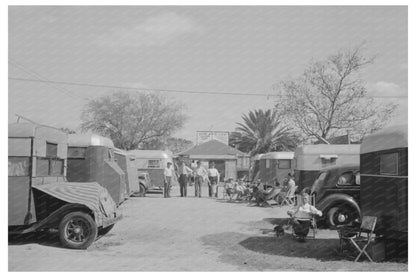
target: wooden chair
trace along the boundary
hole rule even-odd
[[[357,257],[355,258],[354,262],[357,262],[363,254],[372,262],[374,261],[366,251],[367,247],[375,240],[375,236],[374,232],[377,220],[377,217],[371,216],[363,216],[361,225],[358,230],[355,228],[348,227],[342,228],[338,231],[340,240],[340,251],[343,252],[344,248],[344,244],[349,244],[355,247],[355,248],[359,253]]]

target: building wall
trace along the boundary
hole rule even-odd
[[[231,177],[235,180],[236,178],[237,180],[237,171],[236,164],[237,164],[236,160],[229,160],[225,161],[225,179],[227,179]]]

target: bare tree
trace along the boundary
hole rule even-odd
[[[90,130],[111,138],[116,147],[127,150],[140,148],[143,144],[154,139],[168,136],[183,126],[186,117],[182,112],[182,105],[172,101],[168,101],[166,97],[155,94],[137,94],[133,95],[127,93],[119,92],[111,95],[92,100],[85,107],[81,117],[82,121],[81,128],[83,131]]]
[[[279,107],[284,107],[284,112],[293,123],[308,137],[314,137],[324,141],[335,136],[342,135],[348,132],[360,139],[365,135],[381,128],[388,120],[397,107],[392,103],[379,107],[372,98],[368,96],[364,81],[359,76],[360,71],[374,62],[374,58],[368,58],[361,54],[363,48],[359,46],[354,49],[340,52],[334,55],[329,56],[326,60],[318,62],[312,62],[299,78],[283,81],[281,85],[285,98],[279,103]]]

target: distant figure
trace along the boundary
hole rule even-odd
[[[196,168],[194,169],[195,187],[195,197],[201,197],[201,186],[203,182],[207,177],[207,170],[202,166],[200,161],[198,161],[197,164]]]
[[[209,197],[212,197],[213,193],[215,194],[215,197],[218,197],[217,192],[217,186],[220,180],[220,174],[216,168],[215,167],[215,163],[213,162],[211,162],[209,166],[208,173],[208,177],[209,181],[208,186],[208,191]]]
[[[295,180],[294,182],[294,177],[292,173],[288,173],[288,183],[289,191],[293,191],[295,189],[296,185]]]
[[[194,171],[187,166],[186,165],[184,161],[183,160],[178,168],[179,181],[178,179],[180,186],[180,195],[181,197],[185,197],[187,196],[187,192],[188,176]]]
[[[171,162],[169,162],[168,161],[167,166],[164,171],[164,189],[163,194],[164,192],[164,198],[169,198],[170,196],[170,192],[172,184],[172,179],[175,174],[175,172]]]

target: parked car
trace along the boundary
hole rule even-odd
[[[139,196],[144,197],[148,191],[149,191],[152,186],[152,185],[149,172],[143,172],[139,171],[138,173],[139,185],[139,191],[133,194],[136,196]]]
[[[315,203],[316,207],[323,212],[323,220],[325,220],[329,226],[347,225],[360,220],[361,214],[359,203],[360,203],[360,181],[359,164],[350,164],[348,165],[336,166],[328,167],[327,169],[320,171],[311,188],[311,194],[315,196]]]
[[[101,236],[110,231],[116,221],[121,218],[121,214],[112,198],[107,190],[96,182],[66,182],[67,158],[67,135],[60,130],[47,126],[29,123],[9,124],[8,137],[8,218],[9,234],[23,234],[37,231],[52,230],[57,230],[62,245],[69,248],[78,249],[86,249],[96,240],[97,236]]]

